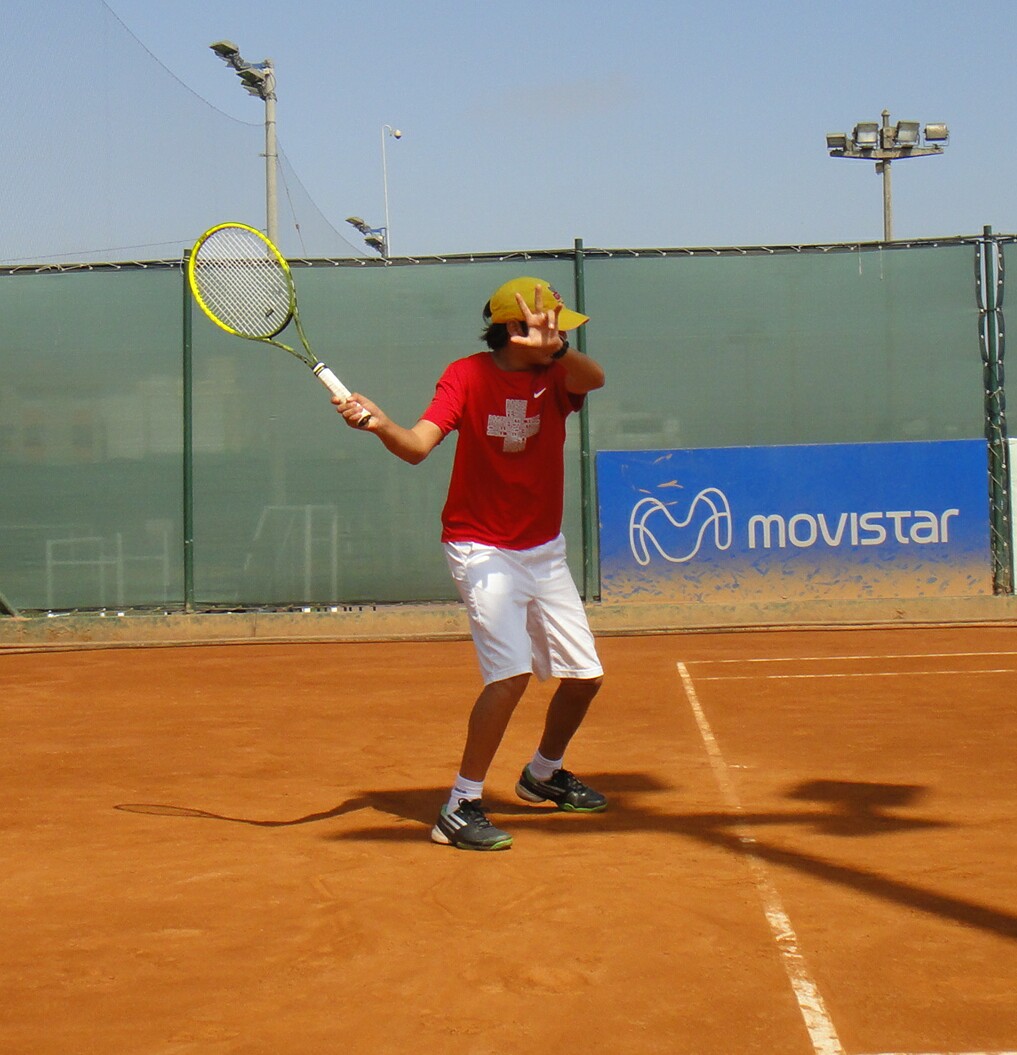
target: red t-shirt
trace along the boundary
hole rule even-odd
[[[459,433],[447,499],[442,515],[442,541],[477,542],[519,551],[546,543],[560,534],[563,513],[565,424],[568,414],[581,408],[585,397],[567,392],[564,368],[558,364],[521,371],[500,370],[489,352],[481,352],[451,363],[438,381],[434,398],[421,417],[436,424],[444,435],[456,429]]]

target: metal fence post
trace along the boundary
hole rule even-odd
[[[193,463],[193,411],[192,300],[189,289],[187,273],[190,250],[184,252],[182,263],[182,385],[183,507],[183,548],[184,612],[192,612],[194,603],[194,524]]]
[[[587,601],[600,599],[599,562],[597,552],[597,531],[595,467],[591,444],[588,401],[585,401],[580,414],[581,506],[582,520],[583,576],[583,596]],[[585,314],[586,309],[584,257],[583,240],[577,238],[574,243],[575,309]],[[587,339],[586,326],[581,326],[577,332],[577,346],[580,353],[587,354]]]
[[[1010,487],[1004,377],[1004,336],[1003,313],[1004,265],[1001,245],[993,235],[991,226],[986,226],[977,247],[975,264],[979,319],[979,339],[982,356],[985,399],[985,433],[988,445],[988,463],[990,514],[990,540],[992,560],[994,593],[1013,593],[1013,542],[1010,509]]]

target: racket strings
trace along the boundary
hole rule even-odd
[[[256,234],[241,229],[227,228],[212,233],[199,247],[193,263],[193,274],[198,293],[207,310],[230,329],[244,336],[265,338],[273,336],[282,330],[289,321],[292,311],[292,289],[289,277],[281,263],[267,251],[266,246]]]

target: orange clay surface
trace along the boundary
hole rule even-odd
[[[469,642],[210,646],[0,654],[0,802],[0,1050],[7,1055],[445,1055],[515,1055],[534,1051],[586,1055],[862,1055],[1017,1051],[1017,629],[938,629],[706,633],[601,639],[606,683],[566,762],[612,800],[606,814],[576,817],[522,804],[512,794],[516,776],[535,746],[550,685],[531,684],[491,771],[486,798],[493,821],[516,836],[510,852],[474,854],[432,844],[428,833],[456,771],[467,712],[479,685]]]

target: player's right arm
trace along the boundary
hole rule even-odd
[[[375,433],[387,449],[402,460],[414,465],[422,462],[444,437],[441,429],[431,421],[421,418],[411,429],[395,424],[376,404],[355,392],[347,401],[332,399],[348,426],[364,431]],[[362,427],[357,424],[365,408],[372,415],[369,423]]]

